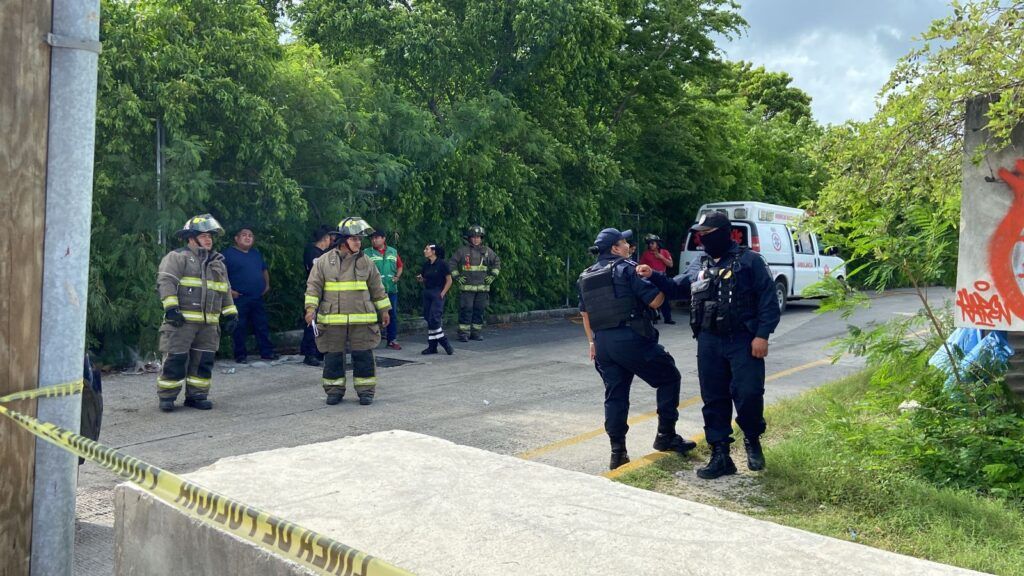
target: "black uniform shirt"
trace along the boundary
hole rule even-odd
[[[616,298],[632,297],[639,298],[645,305],[649,305],[660,293],[659,289],[649,281],[636,275],[636,262],[629,259],[624,259],[616,265],[612,275],[613,287]],[[620,258],[610,253],[600,255],[597,262],[592,268],[599,266],[606,266]],[[580,312],[586,312],[586,305],[581,292],[579,292]]]
[[[749,331],[758,337],[767,339],[779,324],[780,314],[775,292],[775,284],[767,265],[761,256],[754,252],[740,249],[734,242],[728,252],[713,266],[724,267],[731,266],[732,260],[737,259],[739,264],[735,286],[734,300],[749,302],[749,306],[740,307],[740,319]],[[655,272],[650,279],[671,299],[689,298],[691,281],[695,280],[686,273],[671,279],[666,278],[663,274]]]
[[[424,282],[425,289],[443,289],[446,283],[446,277],[451,274],[448,263],[438,257],[432,264],[429,260],[424,261],[421,272]]]
[[[303,258],[307,276],[308,276],[312,269],[314,260],[326,252],[321,249],[312,242],[305,247]]]

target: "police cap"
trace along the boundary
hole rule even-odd
[[[727,215],[721,212],[716,211],[711,213],[701,215],[697,223],[689,229],[694,232],[701,232],[709,230],[731,226],[731,222]]]
[[[620,231],[614,228],[606,228],[599,233],[593,244],[601,250],[605,250],[609,249],[623,239],[629,241],[633,235],[631,230]]]

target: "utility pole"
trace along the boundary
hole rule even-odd
[[[99,0],[6,0],[0,7],[0,65],[5,81],[0,86],[0,159],[0,219],[0,371],[0,394],[81,380],[85,332],[94,151],[99,27]],[[0,525],[1,572],[14,576],[71,576],[73,563],[77,459],[70,453],[30,436],[10,422],[0,422]],[[81,398],[74,396],[42,400],[35,411],[39,419],[74,431],[79,429]],[[15,408],[31,415],[33,406],[25,404]]]

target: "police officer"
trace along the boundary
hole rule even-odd
[[[456,251],[449,264],[452,277],[460,286],[458,336],[460,343],[470,340],[483,340],[482,334],[491,285],[500,273],[500,260],[494,251],[483,243],[484,229],[478,225],[471,225],[464,235],[467,243]]]
[[[712,450],[710,461],[696,472],[701,479],[712,479],[737,472],[729,453],[732,439],[732,410],[735,405],[737,423],[743,432],[749,470],[763,470],[765,463],[759,439],[766,429],[763,413],[764,402],[765,366],[769,336],[779,324],[780,316],[773,279],[765,262],[760,255],[739,247],[731,238],[731,222],[725,214],[715,212],[701,217],[691,231],[697,233],[705,253],[700,260],[700,270],[696,277],[686,274],[670,279],[647,268],[638,268],[638,274],[648,278],[670,298],[691,297],[691,325],[698,342],[698,366],[706,439]]]
[[[220,342],[220,318],[226,318],[224,329],[231,333],[237,324],[237,309],[233,302],[224,257],[213,249],[213,238],[225,233],[220,224],[209,213],[190,218],[176,235],[187,241],[187,246],[170,252],[162,259],[158,269],[157,288],[164,310],[164,321],[160,328],[159,350],[164,354],[162,367],[157,386],[160,410],[167,412],[174,410],[175,402],[184,382],[186,386],[184,405],[203,410],[211,410],[212,404],[208,398],[216,352]]]
[[[632,250],[628,242],[633,232],[607,228],[599,233],[591,250],[598,255],[597,263],[584,271],[579,278],[580,308],[590,348],[590,356],[605,385],[605,428],[611,443],[610,470],[629,462],[625,440],[626,436],[630,389],[634,374],[656,389],[657,409],[659,421],[653,448],[662,451],[673,451],[683,454],[697,446],[676,433],[681,377],[673,359],[658,342],[658,333],[651,323],[655,312],[663,303],[664,297],[652,283],[638,277],[635,272],[636,263],[628,258]]]
[[[376,387],[376,370],[373,349],[381,342],[380,326],[387,327],[390,321],[391,302],[386,292],[378,269],[361,250],[362,239],[375,231],[360,217],[348,217],[339,222],[337,246],[315,260],[308,278],[305,298],[306,324],[318,326],[317,348],[324,353],[323,384],[326,395],[326,404],[333,405],[341,402],[346,390],[346,371],[345,362],[346,348],[351,350],[355,388],[361,405],[371,405],[374,399]]]

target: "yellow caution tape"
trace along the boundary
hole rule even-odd
[[[7,408],[3,403],[36,398],[49,398],[74,395],[82,390],[82,380],[69,383],[20,392],[0,397],[0,412],[36,436],[90,461],[94,462],[137,485],[178,510],[207,524],[223,530],[321,574],[353,576],[412,576],[409,572],[338,542],[326,536],[202,487],[185,479],[68,430]]]

